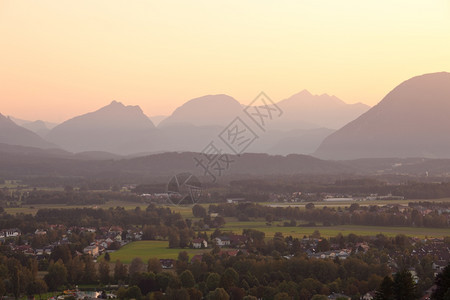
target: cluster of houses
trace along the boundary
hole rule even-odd
[[[80,255],[85,254],[89,254],[96,257],[102,254],[114,244],[114,248],[118,248],[131,241],[140,240],[142,239],[142,231],[134,229],[123,230],[120,226],[102,227],[97,230],[97,229],[89,227],[71,227],[67,229],[62,225],[51,225],[44,229],[36,229],[34,233],[23,236],[21,231],[16,228],[0,230],[0,244],[8,242],[8,243],[13,251],[21,252],[30,256],[35,256],[39,259],[49,255],[53,252],[54,248],[61,245],[70,244],[69,236],[73,233],[95,233],[96,238],[92,243],[83,249],[82,253],[76,253]],[[41,248],[34,248],[28,243],[26,241],[34,236],[44,236],[51,230],[62,230],[64,233],[58,241],[50,243]],[[25,244],[19,245],[12,240],[18,237],[23,237]]]
[[[142,231],[135,229],[131,229],[125,230],[118,226],[113,226],[109,227],[99,227],[98,233],[95,228],[72,228],[71,230],[94,232],[96,233],[96,239],[88,246],[83,249],[83,253],[91,255],[95,258],[102,254],[112,247],[113,244],[117,245],[112,248],[118,248],[132,241],[137,241],[142,239]]]
[[[434,238],[427,240],[429,239],[424,240],[414,239],[416,247],[412,252],[413,255],[417,255],[418,258],[421,259],[425,256],[431,256],[435,258],[434,263],[433,261],[432,267],[436,275],[441,272],[447,265],[450,261],[450,248],[444,242],[444,238]]]
[[[325,259],[335,259],[337,258],[343,260],[347,259],[350,255],[352,251],[351,249],[329,250],[331,251],[319,252],[315,253],[308,249],[306,252],[308,256],[308,257],[312,258]]]

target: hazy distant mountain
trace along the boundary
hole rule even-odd
[[[162,121],[168,117],[169,116],[162,115],[159,115],[155,116],[150,116],[149,118],[155,126],[158,126],[161,121]]]
[[[107,152],[101,151],[84,151],[86,152],[81,152],[73,154],[72,158],[80,159],[81,160],[115,160],[124,158],[124,156]]]
[[[44,138],[45,138],[48,133],[49,133],[51,129],[58,125],[57,123],[48,122],[40,120],[32,121],[25,120],[16,118],[11,116],[9,116],[9,117],[12,121],[18,125],[27,129],[35,133]]]
[[[324,141],[316,152],[317,157],[339,159],[346,159],[370,157],[423,157],[450,158],[450,139],[449,135],[450,121],[450,73],[442,72],[414,77],[402,83],[385,96],[382,101],[360,117],[329,136]]]
[[[178,108],[168,117],[161,122],[158,127],[162,127],[188,124],[196,126],[213,126],[215,125],[226,126],[236,117],[242,112],[242,106],[237,100],[227,95],[220,94],[218,95],[208,95],[190,100]]]
[[[269,124],[267,132],[261,133],[259,138],[248,150],[252,152],[275,154],[284,154],[297,153],[308,154],[314,152],[326,136],[335,130],[327,128],[337,128],[357,117],[370,107],[363,104],[347,104],[335,97],[326,95],[314,96],[304,91],[278,103],[283,111],[283,115]],[[222,129],[238,116],[243,116],[244,106],[230,96],[224,95],[209,95],[190,100],[175,110],[173,114],[162,121],[158,126],[159,146],[164,146],[156,150],[181,151],[201,151],[206,144],[218,135]]]
[[[0,155],[4,156],[7,154],[13,154],[18,156],[40,158],[40,157],[55,158],[68,158],[74,155],[73,154],[64,150],[57,148],[42,148],[26,146],[8,144],[4,143],[0,143]]]
[[[356,118],[369,109],[370,107],[362,103],[352,104],[347,104],[341,100],[334,96],[322,95],[313,95],[305,90],[303,91],[277,103],[277,104],[283,111],[282,116],[270,124],[270,129],[289,131],[296,129],[307,129],[326,128],[337,129]],[[242,114],[244,106],[232,97],[225,95],[209,95],[190,100],[175,110],[172,115],[163,120],[158,127],[188,124],[199,126],[210,126],[215,125],[226,126],[236,117]]]
[[[168,117],[155,117],[156,122],[161,121],[155,129],[149,118],[143,114],[139,107],[126,106],[115,101],[98,111],[74,118],[63,123],[51,130],[47,137],[51,141],[72,152],[93,151],[109,152],[124,155],[170,151],[201,151],[234,119],[238,116],[245,118],[243,111],[244,106],[230,96],[221,95],[209,95],[193,99],[180,106]],[[324,128],[326,126],[332,127],[341,122],[348,121],[367,107],[363,105],[348,105],[337,98],[324,95],[320,96],[314,96],[304,91],[278,103],[285,113],[280,118],[273,122],[266,132],[258,132],[259,138],[248,150],[250,152],[276,154],[288,154],[292,153],[307,154],[314,152],[323,140],[333,130]],[[318,116],[316,122],[312,122],[314,116]]]
[[[138,106],[126,106],[119,102],[114,101],[108,105],[96,111],[73,118],[57,126],[51,130],[47,137],[51,141],[72,152],[93,151],[103,151],[121,154],[130,154],[140,152],[148,151],[154,141],[152,141],[152,137],[155,127],[151,121],[142,111]]]
[[[160,152],[185,151],[201,152],[211,140],[215,138],[223,130],[223,126],[196,126],[189,124],[182,125],[180,124],[167,125],[169,126],[158,127],[155,133],[155,141],[157,141],[156,145],[153,146],[152,150]]]
[[[37,120],[37,121],[26,123],[21,126],[37,134],[42,137],[45,137],[50,131],[50,130],[44,122],[40,120]]]
[[[79,161],[84,161],[88,160],[93,161],[116,160],[125,158],[122,156],[106,152],[96,151],[85,152],[75,153],[70,152],[57,148],[51,148],[47,149],[34,147],[6,144],[7,143],[0,143],[0,155],[4,156],[10,154],[17,156],[27,157],[28,159],[32,161],[32,159],[38,160],[42,158],[55,159],[67,159]]]
[[[279,129],[300,129],[323,128],[338,129],[367,111],[370,107],[362,103],[348,104],[336,97],[325,94],[321,95],[313,95],[306,90],[304,90],[276,104],[283,110],[283,114],[273,127]]]
[[[34,121],[27,120],[16,118],[12,116],[8,116],[10,119],[18,125],[24,127],[24,125],[32,123],[40,122],[44,123],[45,127],[49,129],[51,129],[58,125],[58,123],[56,123],[45,121],[40,120]]]
[[[41,148],[56,148],[57,146],[45,140],[39,136],[35,133],[14,123],[11,119],[0,114],[0,143],[5,143],[5,144],[25,146]]]
[[[307,154],[314,153],[325,138],[335,131],[327,128],[317,128],[313,129],[300,129],[289,131],[270,131],[264,134],[264,140],[267,140],[268,148],[258,149],[254,149],[263,151],[257,151],[271,154],[285,155],[294,153]]]

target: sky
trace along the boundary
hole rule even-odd
[[[304,89],[314,93],[335,95],[348,103],[362,102],[373,106],[399,83],[411,77],[431,72],[450,71],[450,0],[419,1],[303,0],[288,1],[248,0],[207,1],[95,0],[41,0],[37,1],[0,0],[0,113],[24,119],[60,122],[77,115],[96,110],[116,99],[128,105],[139,105],[148,116],[167,115],[189,99],[209,94],[228,94],[244,104],[249,103],[262,90],[275,100],[281,100]]]

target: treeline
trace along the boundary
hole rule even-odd
[[[125,228],[132,226],[138,226],[142,228],[146,225],[159,225],[163,224],[167,227],[183,227],[190,226],[190,220],[185,220],[181,215],[170,210],[170,208],[157,207],[151,203],[145,210],[138,207],[130,210],[120,207],[106,209],[82,208],[46,209],[39,209],[35,215],[27,214],[21,214],[11,215],[4,212],[0,213],[0,228],[18,228],[22,230],[22,233],[32,233],[39,228],[46,228],[52,224],[64,225],[67,228],[74,226],[81,227],[89,227],[98,228],[104,226],[121,226]]]
[[[402,196],[408,199],[434,199],[450,197],[450,182],[442,182],[438,183],[432,182],[418,182],[410,181],[394,185],[387,182],[369,178],[362,178],[360,179],[355,179],[337,180],[332,183],[325,183],[318,181],[293,181],[292,179],[278,180],[260,180],[258,179],[234,181],[230,182],[230,191],[233,193],[253,193],[257,194],[278,193],[288,193],[301,192],[304,194],[313,193],[323,193],[348,194],[355,196],[361,196],[373,194],[385,195],[390,194],[397,196]]]
[[[138,207],[134,209],[128,210],[122,207],[111,208],[107,209],[79,208],[51,209],[39,209],[34,218],[38,222],[46,221],[49,224],[63,224],[67,226],[88,226],[97,228],[103,226],[108,226],[115,225],[124,227],[132,225],[139,226],[164,224],[167,226],[176,226],[180,224],[185,224],[186,220],[178,213],[173,212],[170,208],[164,207],[158,207],[151,203],[145,210]]]
[[[115,192],[103,192],[81,191],[76,191],[70,186],[66,186],[65,191],[52,191],[38,190],[27,193],[22,197],[22,202],[29,205],[38,204],[56,204],[79,205],[102,204],[111,201],[118,200],[116,201],[138,202],[142,202],[142,198],[134,194],[130,194]]]
[[[400,212],[397,206],[390,208],[382,208],[378,206],[360,206],[356,203],[352,204],[349,208],[334,208],[324,207],[320,209],[315,207],[312,203],[306,205],[306,209],[302,209],[298,207],[273,207],[261,205],[254,203],[247,203],[235,204],[223,203],[225,204],[209,205],[209,213],[218,213],[225,217],[236,217],[240,220],[245,221],[254,218],[265,218],[269,221],[274,220],[293,220],[311,222],[320,222],[327,226],[336,225],[359,225],[382,226],[412,226],[442,228],[449,227],[450,225],[447,218],[448,214],[440,214],[436,210],[424,216],[415,209],[409,208],[402,212]]]

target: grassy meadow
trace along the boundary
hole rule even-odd
[[[210,251],[212,249],[192,249],[188,248],[184,249],[174,249],[168,248],[168,241],[136,241],[128,244],[124,246],[119,250],[110,254],[111,260],[109,261],[114,262],[118,259],[122,262],[127,264],[131,263],[132,259],[138,257],[142,259],[145,263],[149,258],[168,259],[177,259],[179,252],[184,251],[188,253],[190,258],[197,254],[200,254],[206,251]]]
[[[266,237],[270,238],[274,236],[276,232],[280,232],[285,236],[292,236],[295,238],[303,238],[304,235],[309,236],[317,229],[323,237],[331,237],[335,236],[339,233],[346,235],[353,233],[357,235],[368,236],[374,236],[381,233],[387,236],[392,237],[401,234],[422,238],[427,237],[442,237],[450,235],[450,230],[447,228],[437,228],[395,227],[373,226],[341,225],[326,227],[321,226],[305,227],[285,227],[275,221],[272,225],[268,225],[263,221],[253,221],[249,222],[227,222],[223,228],[220,229],[223,231],[232,231],[237,234],[241,234],[243,229],[255,229],[265,233]]]

